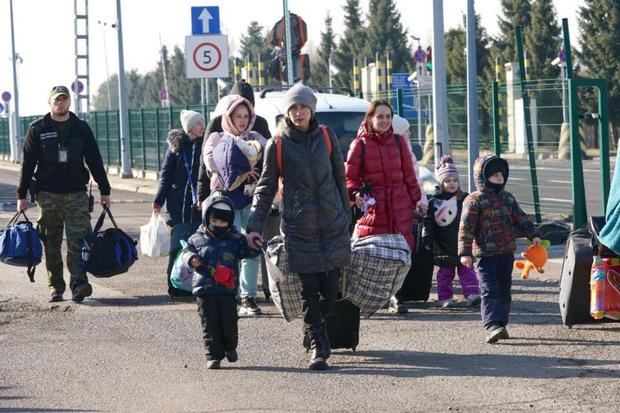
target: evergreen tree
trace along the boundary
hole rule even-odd
[[[530,26],[531,22],[531,4],[530,0],[501,0],[502,16],[498,16],[498,22],[500,34],[497,40],[499,49],[502,50],[503,61],[508,62],[513,62],[517,61],[516,51],[515,28],[520,25],[525,33]]]
[[[170,71],[170,61],[168,57],[168,50],[166,46],[162,46],[160,53],[160,59],[158,59],[157,65],[155,70],[150,72],[145,75],[144,84],[144,107],[154,107],[161,106],[160,93],[165,87],[163,72],[162,61],[165,65],[167,75]],[[171,95],[173,91],[169,88]]]
[[[252,21],[248,27],[246,34],[241,35],[239,54],[243,59],[247,56],[252,56],[253,61],[256,61],[256,56],[260,55],[262,62],[266,62],[270,59],[271,49],[266,40],[263,27],[256,21]]]
[[[458,27],[449,30],[445,35],[445,50],[447,51],[445,64],[446,68],[447,80],[448,85],[461,85],[466,83],[466,58],[465,54],[466,44],[466,32],[462,27]]]
[[[93,97],[93,106],[95,111],[118,110],[118,74],[113,74],[109,79],[101,83],[97,89],[96,93]],[[108,87],[109,85],[110,104],[108,106]]]
[[[344,31],[333,56],[333,63],[339,71],[336,77],[336,86],[352,88],[352,75],[353,59],[357,59],[357,65],[361,67],[362,61],[363,51],[366,41],[366,32],[362,21],[359,0],[347,0],[343,8],[345,12],[344,21]]]
[[[199,104],[201,100],[201,79],[188,79],[186,76],[186,70],[185,66],[186,60],[183,51],[176,45],[166,74],[167,76],[168,86],[170,95],[169,100],[171,106],[176,105],[182,105]]]
[[[407,40],[408,34],[404,28],[400,20],[400,14],[396,9],[394,0],[370,0],[368,17],[369,23],[367,31],[367,38],[365,50],[365,56],[374,61],[377,53],[380,59],[384,59],[385,53],[389,51],[391,53],[393,68],[393,72],[407,72],[414,68],[410,54],[410,48]]]
[[[334,54],[336,47],[334,40],[335,36],[332,25],[332,18],[328,12],[325,19],[325,31],[321,33],[321,42],[317,57],[311,71],[312,75],[312,83],[321,86],[329,86],[329,59]]]
[[[111,101],[110,110],[118,110],[118,74],[113,74],[110,79],[105,81],[98,87],[97,92],[93,97],[93,102],[94,110],[99,111],[103,111],[108,110],[108,82],[110,86],[110,99]],[[144,79],[135,68],[126,74],[126,81],[128,105],[129,109],[137,109],[143,107],[144,93]]]
[[[480,122],[482,126],[480,130],[481,135],[488,136],[489,130],[491,100],[490,89],[490,84],[494,77],[494,64],[491,51],[489,47],[490,41],[486,29],[480,24],[480,15],[476,14],[476,69],[479,94],[479,104]],[[445,37],[446,51],[446,68],[448,84],[454,86],[466,84],[467,79],[466,32],[466,16],[463,16],[463,23],[462,27],[450,30]],[[460,110],[456,112],[466,113],[466,98],[465,93],[455,93],[449,95],[450,105]],[[466,123],[466,115],[463,119],[455,120],[456,123]]]
[[[606,79],[608,83],[609,105],[610,118],[616,126],[620,121],[620,0],[584,0],[584,5],[578,10],[578,22],[580,30],[579,42],[581,50],[578,54],[580,64],[588,77]],[[611,130],[615,133],[615,128]]]
[[[529,77],[531,80],[538,79],[554,79],[558,77],[560,73],[559,67],[550,64],[557,56],[561,46],[561,42],[560,37],[561,29],[558,23],[555,9],[552,0],[534,0],[532,7],[531,24],[530,28],[525,35],[526,39],[525,50],[526,48],[529,58]]]

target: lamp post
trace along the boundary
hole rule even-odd
[[[111,98],[111,89],[109,72],[108,61],[106,34],[105,28],[107,27],[108,23],[100,20],[96,22],[102,26],[103,41],[105,61],[106,79],[107,91],[108,111],[112,111]],[[108,26],[115,29],[116,28],[116,24],[113,23]]]
[[[132,178],[131,163],[130,142],[129,133],[126,86],[125,77],[122,27],[121,8],[121,0],[116,0],[117,18],[117,32],[119,63],[118,83],[119,95],[119,116],[121,155],[121,171],[120,176],[123,178]]]
[[[12,162],[19,162],[21,150],[21,124],[19,116],[19,102],[17,78],[17,70],[16,65],[18,58],[21,59],[15,51],[15,37],[13,11],[13,1],[10,0],[10,17],[11,39],[11,47],[12,55],[11,53],[13,81],[13,100],[14,98],[13,107],[13,123],[14,125],[10,140],[11,154]]]
[[[476,59],[476,47],[475,30],[476,26],[475,17],[474,0],[467,0],[467,36],[466,40],[467,54],[467,91],[468,147],[468,191],[472,193],[475,189],[473,165],[479,153],[479,146],[478,141],[479,137],[478,126],[477,78],[476,75],[477,64]]]

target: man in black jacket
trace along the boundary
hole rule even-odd
[[[110,188],[103,162],[92,131],[88,125],[69,110],[71,103],[69,90],[64,86],[57,86],[51,89],[49,96],[50,113],[30,125],[26,134],[21,165],[21,174],[17,191],[17,209],[24,212],[30,205],[26,196],[29,189],[33,191],[31,183],[34,176],[36,199],[39,210],[38,224],[44,246],[50,293],[50,302],[62,301],[66,286],[63,275],[63,264],[61,254],[61,246],[64,228],[66,233],[67,243],[67,265],[70,275],[70,288],[72,292],[72,300],[79,303],[92,294],[92,288],[80,263],[80,254],[83,238],[91,232],[89,205],[89,198],[86,191],[91,172],[98,185],[101,196],[101,204],[106,207],[110,207]]]
[[[242,280],[240,289],[241,301],[241,309],[240,314],[251,315],[256,315],[261,313],[260,309],[257,305],[255,299],[256,293],[255,288],[257,283],[256,279],[250,280]],[[201,155],[200,168],[198,178],[198,187],[197,189],[200,203],[210,195],[210,182],[204,161],[204,157]],[[255,101],[252,86],[244,80],[240,80],[234,84],[230,92],[231,96],[237,94],[248,100],[254,107]],[[270,139],[271,137],[267,121],[262,117],[257,115],[252,130],[259,133],[266,139]],[[209,135],[214,132],[224,132],[221,125],[222,119],[222,114],[210,120],[205,132],[203,146],[207,141]],[[265,266],[261,265],[261,271],[266,271]],[[242,271],[242,277],[246,274],[246,271]],[[246,290],[245,286],[250,286],[250,290]]]

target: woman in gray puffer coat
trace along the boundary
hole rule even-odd
[[[344,162],[335,133],[326,127],[325,133],[314,115],[317,99],[310,88],[297,83],[286,93],[284,99],[285,116],[274,138],[267,142],[262,174],[256,189],[247,229],[250,246],[262,240],[260,234],[278,188],[279,177],[283,179],[283,194],[281,228],[288,257],[288,266],[291,271],[299,274],[302,282],[302,304],[305,330],[312,352],[309,368],[315,370],[328,368],[326,361],[330,354],[330,350],[324,327],[324,315],[337,297],[340,268],[349,263],[351,250],[349,233],[350,215],[344,172]],[[281,171],[279,171],[275,139],[281,139]],[[320,305],[321,296],[327,305]]]

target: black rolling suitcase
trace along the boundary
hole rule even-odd
[[[563,323],[570,328],[576,324],[581,324],[594,323],[595,321],[590,315],[590,284],[591,270],[593,259],[592,236],[591,232],[586,229],[572,231],[568,238],[562,267],[560,285],[559,304]]]
[[[349,348],[355,351],[359,342],[360,314],[360,309],[348,300],[344,299],[340,299],[335,302],[325,318],[326,322],[327,335],[332,349]]]
[[[417,222],[414,226],[414,236],[416,240],[416,250],[412,254],[412,261],[410,269],[405,279],[401,288],[395,296],[402,301],[428,301],[432,284],[432,279],[434,267],[433,260],[433,255],[432,251],[428,251],[421,246],[421,240],[422,224]]]

